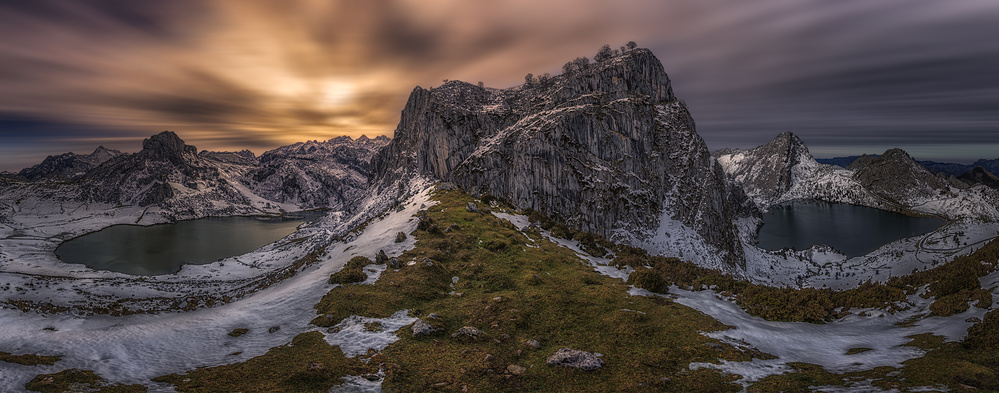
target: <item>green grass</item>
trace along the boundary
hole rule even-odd
[[[6,352],[0,351],[0,361],[5,362],[31,366],[38,365],[53,365],[62,358],[60,356],[42,356],[31,354],[16,355]]]
[[[36,391],[46,393],[57,393],[70,391],[75,392],[118,393],[128,393],[147,392],[146,386],[138,385],[130,385],[110,384],[92,371],[73,369],[67,369],[54,374],[45,374],[37,376],[26,384],[25,388],[31,391]]]

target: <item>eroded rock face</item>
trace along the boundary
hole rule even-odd
[[[950,182],[947,176],[934,174],[917,163],[904,151],[900,149],[890,149],[879,157],[863,156],[846,167],[854,171],[853,178],[866,188],[880,197],[900,205],[911,205],[912,201],[936,197],[949,192],[950,185],[967,187],[957,182]]]
[[[43,179],[62,181],[76,179],[95,167],[109,160],[122,154],[120,151],[105,148],[104,146],[99,146],[95,151],[88,155],[84,155],[72,153],[66,153],[56,156],[49,156],[40,164],[22,170],[17,174],[30,181],[35,181]]]
[[[345,136],[323,142],[315,141],[302,142],[269,151],[259,157],[259,165],[241,178],[242,182],[266,199],[284,203],[292,203],[309,208],[319,207],[342,208],[349,203],[361,199],[365,195],[369,173],[369,162],[375,151],[385,146],[389,141],[388,137],[381,136],[373,139],[362,136],[355,140]]]
[[[723,150],[716,153],[728,176],[737,183],[741,184],[746,194],[766,205],[770,204],[777,200],[793,186],[795,179],[794,170],[796,166],[813,160],[805,144],[795,135],[789,132],[780,133],[772,142],[749,150]]]
[[[647,49],[636,49],[576,72],[557,76],[545,83],[536,83],[503,90],[490,89],[456,81],[428,90],[416,87],[409,98],[393,141],[372,158],[372,181],[377,189],[409,176],[419,175],[455,184],[474,195],[490,193],[519,207],[537,209],[580,230],[611,236],[619,229],[634,233],[658,227],[663,215],[696,231],[733,266],[742,262],[742,250],[735,235],[721,170],[712,159],[703,141],[694,129],[694,122],[685,105],[674,97],[669,79],[657,58]]]

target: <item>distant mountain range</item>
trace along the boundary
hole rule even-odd
[[[891,149],[880,155],[868,155],[835,159],[841,164],[850,161],[844,166],[824,164],[813,158],[802,141],[792,133],[783,133],[770,143],[751,149],[723,149],[714,153],[731,181],[739,184],[759,207],[765,209],[773,205],[797,199],[813,199],[862,205],[887,210],[933,214],[954,219],[966,218],[990,221],[999,220],[999,193],[994,189],[973,186],[986,183],[990,178],[986,170],[978,168],[979,176],[958,178],[939,172],[933,172],[914,160],[902,149]]]
[[[933,172],[939,172],[953,176],[959,176],[970,172],[978,166],[991,173],[995,173],[999,172],[999,159],[994,159],[988,160],[984,159],[980,159],[971,164],[944,163],[926,160],[915,161],[925,168]],[[848,157],[822,158],[817,158],[816,161],[820,163],[840,166],[846,168],[850,163],[863,156],[846,156]],[[870,155],[875,157],[878,155]]]
[[[249,214],[292,209],[341,208],[364,195],[367,189],[369,162],[374,152],[388,143],[389,138],[382,136],[373,139],[341,137],[322,142],[316,141],[303,142],[269,151],[257,158],[252,152],[198,152],[194,146],[188,145],[173,132],[165,131],[143,141],[141,152],[128,154],[100,147],[88,156],[71,153],[48,157],[40,164],[23,170],[13,176],[8,174],[0,185],[5,199],[42,195],[53,200],[107,203],[122,206],[132,205],[156,207],[175,219],[192,218],[213,215]]]

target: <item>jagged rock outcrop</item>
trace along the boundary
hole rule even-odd
[[[981,184],[994,189],[999,189],[999,177],[996,176],[982,167],[978,166],[968,172],[957,177],[957,179],[962,181],[970,185],[976,185]]]
[[[98,202],[119,206],[133,205],[158,208],[171,219],[191,218],[213,215],[249,214],[282,209],[343,208],[347,202],[359,199],[367,189],[368,163],[373,152],[388,143],[388,137],[372,139],[362,137],[355,141],[348,137],[336,138],[330,141],[301,143],[276,149],[258,158],[251,152],[197,152],[196,147],[188,145],[173,132],[165,131],[142,141],[142,150],[133,154],[125,154],[100,148],[89,156],[75,156],[71,153],[56,157],[70,157],[76,162],[104,160],[84,174],[74,177],[71,184],[54,183],[36,184],[13,179],[0,185],[11,198],[26,195],[55,201]],[[52,163],[62,162],[51,157],[41,165],[24,170],[34,173],[54,173]]]
[[[965,187],[962,183],[948,181],[946,175],[938,175],[929,171],[915,161],[904,151],[900,149],[890,149],[878,157],[862,156],[846,167],[854,172],[853,178],[859,182],[864,188],[892,203],[904,206],[914,205],[917,201],[937,197],[951,193],[950,186]]]
[[[21,170],[18,175],[29,181],[46,180],[67,181],[80,177],[93,168],[109,160],[122,154],[120,151],[105,148],[104,146],[100,146],[90,154],[86,155],[71,153],[66,153],[56,156],[49,156],[40,164]]]
[[[804,143],[795,134],[788,132],[780,133],[772,142],[753,149],[743,151],[739,150],[723,150],[716,153],[719,162],[725,170],[727,176],[742,186],[747,196],[768,205],[779,199],[790,189],[800,175],[796,170],[804,164],[814,166],[814,161]]]
[[[647,49],[636,49],[580,70],[535,83],[504,90],[484,88],[455,80],[429,90],[417,87],[410,96],[392,142],[372,158],[372,182],[376,188],[386,188],[398,180],[415,175],[454,183],[474,195],[490,193],[520,208],[534,208],[582,230],[610,236],[629,234],[669,237],[656,231],[665,223],[678,223],[712,246],[714,254],[731,266],[742,263],[742,250],[734,231],[721,169],[714,163],[685,105],[674,97],[669,80],[658,59]]]
[[[199,156],[208,158],[223,162],[239,165],[249,165],[254,166],[259,164],[259,158],[252,152],[248,150],[244,150],[237,152],[222,152],[202,150],[199,154]]]
[[[899,149],[891,149],[880,155],[860,156],[854,159],[844,168],[836,165],[820,164],[812,157],[803,143],[791,134],[783,133],[770,143],[753,149],[725,149],[714,153],[729,179],[731,187],[741,187],[759,208],[766,209],[774,205],[798,199],[811,199],[860,205],[895,211],[912,211],[954,218],[971,218],[989,221],[999,219],[999,194],[993,191],[969,190],[967,184],[943,173],[932,173]]]
[[[389,138],[382,136],[372,139],[362,136],[356,140],[343,136],[323,142],[312,141],[290,145],[266,152],[259,159],[259,167],[250,171],[242,177],[242,181],[264,198],[284,203],[295,203],[307,208],[318,207],[341,208],[348,202],[361,199],[367,190],[367,181],[369,174],[369,162],[376,151],[389,143]]]
[[[82,180],[89,185],[82,190],[85,199],[114,204],[147,206],[152,205],[161,205],[169,201],[178,203],[181,196],[191,196],[195,200],[183,201],[184,205],[202,203],[212,200],[231,202],[244,200],[238,190],[223,180],[222,172],[218,166],[199,156],[195,146],[187,145],[172,131],[165,131],[143,140],[143,149],[135,154],[123,155],[108,161],[86,174]]]

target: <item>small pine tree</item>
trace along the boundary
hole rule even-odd
[[[609,45],[603,45],[597,53],[593,59],[597,62],[602,62],[607,60],[611,57],[613,52]]]
[[[535,79],[533,73],[529,73],[525,75],[525,84],[529,86],[533,84]]]
[[[480,81],[477,83],[478,87],[483,88],[484,88],[484,83],[481,81]]]
[[[630,50],[632,50],[636,48],[637,47],[637,43],[634,41],[629,41],[626,45],[626,47]]]
[[[550,80],[551,79],[551,75],[547,72],[543,74],[538,78],[538,83],[542,85],[543,85],[547,84]]]

